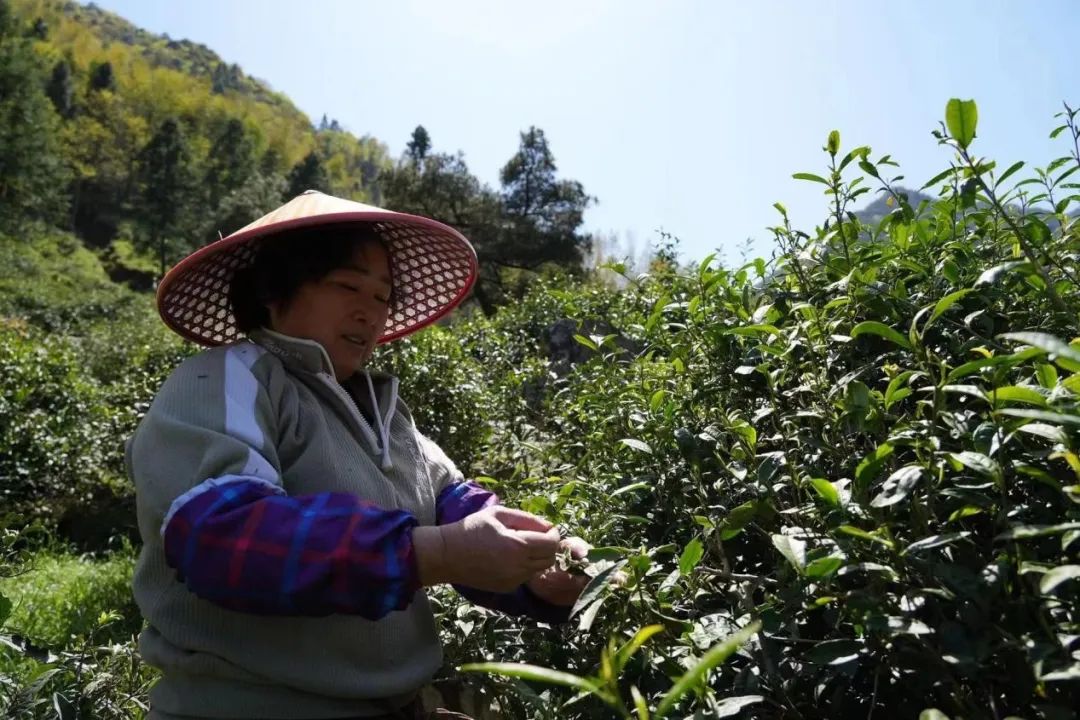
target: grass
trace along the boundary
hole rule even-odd
[[[5,625],[5,631],[24,636],[36,645],[52,648],[63,647],[77,639],[91,635],[110,613],[118,613],[122,619],[108,625],[103,637],[95,636],[100,641],[120,641],[128,639],[141,628],[141,620],[132,595],[131,582],[135,559],[132,550],[121,550],[99,560],[75,555],[44,552],[32,558],[26,572],[14,577],[0,579],[0,591],[13,602],[12,614]]]

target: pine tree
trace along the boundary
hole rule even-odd
[[[59,60],[54,67],[47,88],[47,93],[57,112],[63,118],[69,118],[74,114],[73,95],[73,86],[71,70],[71,66],[67,60]]]
[[[164,121],[140,155],[140,178],[142,185],[143,221],[149,232],[148,245],[158,251],[161,275],[164,275],[170,251],[183,244],[181,239],[186,232],[192,230],[189,209],[195,185],[194,169],[189,149],[180,123],[174,117]]]
[[[43,69],[28,40],[21,36],[6,0],[0,0],[0,230],[13,231],[28,220],[59,222],[66,216],[68,170],[60,158],[59,122],[48,96],[44,93]]]
[[[111,63],[107,62],[95,63],[91,66],[90,79],[90,86],[91,90],[116,90],[116,84],[114,72]]]
[[[329,179],[321,160],[316,152],[312,151],[291,170],[287,176],[286,199],[290,199],[310,189],[329,193]]]
[[[210,208],[216,208],[222,197],[244,184],[255,171],[256,165],[254,141],[239,118],[230,118],[213,142],[207,161],[205,182]]]
[[[421,163],[428,153],[431,147],[431,141],[428,132],[422,125],[418,125],[413,132],[411,138],[406,147],[406,154],[414,163]]]

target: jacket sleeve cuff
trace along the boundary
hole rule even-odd
[[[568,622],[572,607],[554,605],[543,600],[530,590],[525,583],[509,593],[496,593],[454,584],[455,589],[467,599],[476,604],[512,616],[525,616],[541,622],[555,625]]]

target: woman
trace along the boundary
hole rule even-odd
[[[362,717],[421,717],[416,694],[442,663],[437,631],[424,587],[452,582],[465,596],[486,606],[551,622],[563,622],[584,581],[552,567],[561,544],[556,530],[544,519],[499,505],[493,494],[465,480],[439,447],[416,431],[408,407],[398,398],[396,378],[365,369],[376,344],[406,336],[445,315],[465,297],[476,277],[476,254],[463,235],[439,223],[309,191],[243,229],[187,257],[161,282],[158,308],[171,329],[211,348],[187,360],[166,381],[129,444],[126,461],[136,488],[139,527],[144,543],[133,583],[136,599],[148,624],[139,641],[142,658],[163,671],[151,694],[151,719],[180,720],[203,718],[324,719]],[[580,557],[588,546],[574,538],[568,545]]]

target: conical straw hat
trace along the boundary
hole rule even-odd
[[[166,325],[184,337],[205,346],[224,344],[241,338],[229,302],[229,286],[235,273],[253,263],[260,240],[290,230],[325,224],[369,223],[389,250],[394,287],[394,300],[380,344],[400,338],[433,323],[456,307],[466,296],[478,276],[476,252],[462,233],[431,219],[399,213],[310,190],[241,229],[192,253],[168,272],[157,290],[158,309]]]

